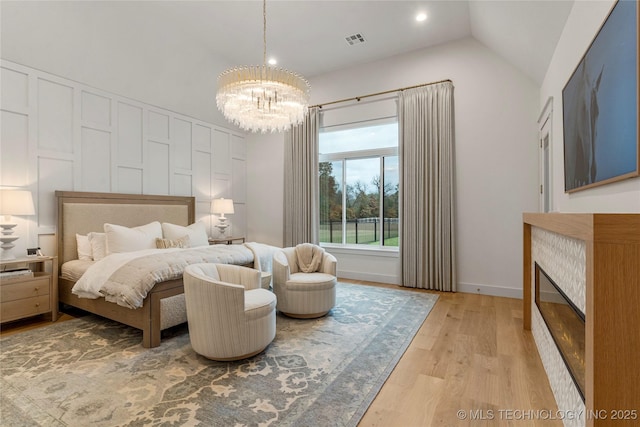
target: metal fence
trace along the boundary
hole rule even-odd
[[[342,242],[343,223],[340,221],[329,221],[320,223],[319,236],[320,242],[331,243],[362,244],[375,244],[380,242],[380,218],[361,218],[346,221],[346,241]],[[398,218],[384,218],[383,223],[382,237],[386,245],[393,246],[397,246],[397,243],[387,241],[398,238]]]

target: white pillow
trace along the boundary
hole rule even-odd
[[[205,224],[199,221],[186,227],[169,223],[162,223],[162,230],[164,238],[172,240],[176,240],[186,235],[189,237],[190,247],[207,246],[208,244],[208,237]]]
[[[148,224],[131,228],[119,225],[105,223],[104,227],[106,238],[106,246],[107,254],[136,251],[140,250],[156,248],[156,238],[162,238],[162,228],[159,222],[155,221]]]
[[[88,234],[88,238],[91,246],[91,251],[93,260],[98,261],[106,256],[106,238],[105,233],[92,232]]]
[[[89,239],[88,235],[84,235],[76,234],[77,250],[79,260],[93,260],[92,249]]]

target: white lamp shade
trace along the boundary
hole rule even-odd
[[[34,205],[32,195],[30,191],[22,190],[18,190],[0,189],[0,215],[35,215]]]
[[[218,214],[233,214],[234,210],[233,199],[227,199],[221,198],[219,199],[214,199],[211,204],[211,213]]]

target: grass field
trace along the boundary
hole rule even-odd
[[[356,224],[353,222],[347,222],[346,239],[345,244],[353,244],[376,245],[380,245],[380,239],[379,230],[374,230],[377,224],[373,222],[357,223],[357,234],[356,231]],[[320,242],[342,243],[342,224],[335,222],[331,228],[328,224],[321,224],[319,232]],[[385,227],[385,231],[384,246],[398,246],[398,232],[397,223],[392,223]],[[334,238],[330,239],[330,229]]]

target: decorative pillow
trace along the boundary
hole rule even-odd
[[[176,240],[186,235],[189,237],[190,247],[207,246],[208,244],[208,237],[205,224],[199,221],[186,227],[169,223],[162,223],[162,230],[164,239]]]
[[[98,261],[106,256],[106,238],[105,233],[92,232],[88,234],[88,238],[91,245],[91,251],[93,260]]]
[[[160,238],[156,238],[156,247],[160,249],[173,248],[190,248],[190,240],[188,235],[184,236],[175,240]]]
[[[104,227],[106,238],[106,244],[107,254],[136,251],[140,250],[156,248],[156,238],[162,238],[162,229],[159,222],[155,221],[148,224],[131,228],[119,225],[105,223]]]
[[[78,260],[93,260],[92,250],[88,235],[84,235],[76,234],[77,249],[78,255]]]

